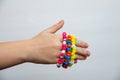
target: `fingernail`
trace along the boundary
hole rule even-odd
[[[90,56],[90,51],[87,50],[86,52],[87,56]]]

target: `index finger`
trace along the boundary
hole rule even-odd
[[[87,45],[89,44],[81,40],[77,39],[76,42],[76,46],[84,48],[88,48],[89,45]]]

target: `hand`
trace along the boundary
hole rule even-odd
[[[44,64],[53,64],[57,63],[57,61],[61,51],[62,41],[62,36],[54,33],[59,30],[64,25],[64,21],[62,19],[62,21],[43,31],[32,39],[30,41],[30,45],[29,43],[30,47],[30,51],[27,55],[26,61],[29,62]],[[86,49],[88,46],[88,44],[80,40],[77,40],[76,44],[77,48],[77,58],[81,60],[85,60],[90,54],[91,53],[87,50]]]

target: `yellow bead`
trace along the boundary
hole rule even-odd
[[[72,39],[75,39],[76,41],[76,36],[74,35],[72,35]]]
[[[76,51],[76,47],[73,47],[72,50],[73,53],[76,53],[77,49]]]
[[[72,45],[77,43],[76,42],[76,41],[72,41]]]
[[[73,64],[70,64],[67,66],[72,67]]]
[[[72,52],[71,55],[75,55],[76,54]]]
[[[71,58],[71,60],[74,60],[76,57],[76,55],[72,55]]]

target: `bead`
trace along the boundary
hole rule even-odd
[[[63,64],[68,66],[70,63],[71,62],[64,62]]]
[[[67,67],[69,66],[64,66],[65,69],[69,68]]]
[[[67,34],[65,33],[67,32],[63,32],[62,34],[64,40],[65,39]]]
[[[67,47],[71,48],[73,46],[71,44],[67,44]]]
[[[66,65],[62,65],[63,68],[66,69],[69,67]]]
[[[65,41],[68,39],[64,38],[62,39]]]
[[[73,48],[72,53],[76,53],[77,52],[75,48],[74,50]]]
[[[69,62],[69,60],[64,59],[63,62]]]
[[[70,61],[70,64],[74,64],[74,61]]]
[[[72,67],[73,64],[70,64],[67,66]]]
[[[74,35],[72,35],[72,39],[76,40],[76,36]]]
[[[72,48],[76,47],[76,45],[74,44],[72,44]]]
[[[67,34],[68,33],[64,32],[63,31],[62,36],[66,36]]]
[[[66,50],[62,50],[61,53],[65,54]]]
[[[76,41],[72,41],[72,45],[77,43],[76,42]]]
[[[57,63],[57,67],[60,68],[61,66],[61,65]]]
[[[66,44],[63,44],[62,46],[62,50],[66,50]]]
[[[71,60],[74,60],[76,57],[76,55],[72,55],[71,58]]]
[[[62,59],[60,57],[58,60],[58,64],[62,64]]]
[[[65,56],[66,61],[67,60],[70,60],[70,56]]]
[[[76,54],[74,53],[73,51],[71,54],[72,56]]]
[[[71,51],[73,49],[71,48],[66,48],[66,51]]]
[[[67,38],[68,40],[72,40],[72,36],[70,35],[68,35]]]
[[[63,53],[61,53],[60,56],[60,58],[64,58],[65,54]]]
[[[63,41],[63,44],[66,44],[66,41]]]
[[[69,40],[65,41],[68,43],[66,44],[71,44],[71,41]]]
[[[73,47],[72,50],[76,50],[76,47]]]
[[[71,52],[69,50],[67,53],[66,51],[66,56],[71,56]]]

